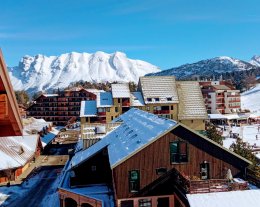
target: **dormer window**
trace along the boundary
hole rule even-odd
[[[172,101],[172,99],[173,98],[169,97],[168,96],[167,101]]]
[[[147,101],[150,102],[152,101],[152,98],[147,98]]]
[[[159,98],[155,98],[155,102],[159,102]]]

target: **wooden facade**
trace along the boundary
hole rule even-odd
[[[197,135],[181,126],[179,126],[171,132],[166,134],[125,161],[117,166],[112,170],[115,189],[114,188],[117,199],[128,198],[135,195],[129,192],[128,172],[132,170],[140,170],[140,189],[145,187],[160,177],[156,172],[156,169],[161,168],[166,168],[168,171],[174,168],[186,175],[195,178],[200,179],[200,164],[206,161],[210,164],[210,178],[215,179],[224,179],[228,169],[231,169],[233,175],[243,174],[245,169],[248,164],[235,156],[206,140],[204,140]],[[182,163],[176,163],[172,164],[170,160],[170,143],[180,139],[188,142],[188,162]]]
[[[19,113],[18,106],[13,89],[4,60],[1,50],[0,51],[0,128],[4,128],[6,130],[0,130],[0,137],[3,136],[17,136],[22,135],[22,125],[21,118]]]

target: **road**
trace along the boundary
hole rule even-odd
[[[23,207],[36,207],[40,206],[41,201],[49,194],[51,194],[55,192],[55,188],[52,188],[52,184],[54,183],[58,176],[57,177],[57,172],[61,170],[63,168],[57,167],[53,167],[47,166],[49,167],[43,167],[33,176],[29,179],[29,184],[30,182],[34,183],[27,192],[22,195],[13,201],[9,202],[8,207],[18,207],[16,206]],[[26,182],[25,185],[26,187]]]

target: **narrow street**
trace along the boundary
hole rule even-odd
[[[42,157],[50,157],[46,162],[39,161],[41,167],[39,167],[30,174],[24,182],[20,185],[5,187],[4,188],[7,193],[8,197],[2,204],[0,203],[1,207],[36,207],[43,207],[51,205],[50,207],[56,207],[56,203],[52,205],[52,198],[57,201],[58,198],[56,192],[60,179],[60,173],[63,168],[59,159],[68,155],[68,149],[72,149],[76,145],[72,144],[57,145],[49,145],[44,151]],[[47,163],[52,166],[43,166]],[[55,157],[59,158],[56,162]],[[0,189],[0,195],[1,193],[1,187]],[[48,203],[45,206],[44,203]],[[61,162],[64,164],[64,161]]]
[[[23,207],[35,207],[40,206],[40,204],[44,197],[45,197],[49,194],[51,194],[55,193],[55,186],[53,189],[52,186],[58,178],[58,173],[63,169],[59,167],[48,166],[44,167],[43,167],[36,173],[27,181],[25,181],[21,187],[21,191],[23,187],[24,188],[27,188],[28,185],[29,190],[25,193],[18,197],[14,197],[10,196],[10,200],[8,199],[7,201],[8,205],[6,206],[11,207],[18,207],[16,206]],[[5,206],[5,203],[2,205]],[[34,184],[29,184],[32,183]]]

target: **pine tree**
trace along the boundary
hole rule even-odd
[[[213,125],[209,125],[211,126],[208,126],[206,133],[208,138],[216,142],[221,145],[223,145],[223,139],[222,137],[218,132],[215,126]]]

